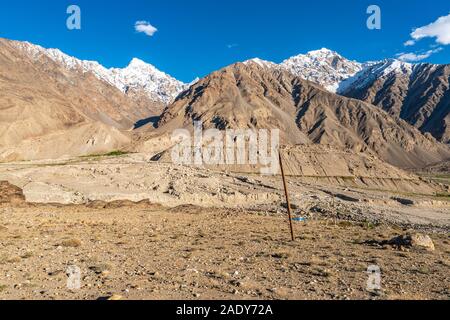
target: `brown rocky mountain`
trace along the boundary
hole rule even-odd
[[[56,158],[106,152],[118,149],[135,150],[150,140],[162,151],[171,140],[167,138],[174,129],[192,126],[192,120],[201,120],[206,127],[222,129],[231,128],[269,128],[280,129],[282,142],[288,145],[330,145],[339,150],[349,149],[356,154],[363,152],[370,157],[375,156],[398,167],[418,168],[449,160],[450,152],[448,146],[439,143],[431,137],[422,135],[417,129],[370,104],[340,96],[327,91],[321,86],[302,79],[285,70],[254,61],[236,64],[215,72],[193,85],[164,110],[157,125],[157,130],[142,128],[129,133],[135,124],[154,115],[155,106],[143,95],[123,92],[95,74],[64,65],[30,46],[19,42],[0,39],[0,160],[10,160]]]
[[[351,149],[355,152],[363,152],[374,154],[391,164],[401,167],[418,168],[450,158],[450,149],[430,136],[425,136],[418,130],[403,120],[396,119],[377,107],[361,101],[340,96],[327,91],[322,87],[295,76],[288,72],[251,61],[245,64],[238,63],[213,73],[195,84],[164,111],[158,124],[160,131],[169,131],[174,128],[192,126],[192,120],[201,120],[206,128],[280,128],[282,137],[282,142],[286,144],[302,144],[315,143]]]
[[[368,102],[377,106],[388,112],[392,116],[403,119],[425,133],[430,133],[441,142],[450,143],[450,65],[417,64],[413,65],[393,60],[388,60],[367,67],[350,79],[351,84],[347,84],[341,94]]]
[[[192,86],[164,111],[158,124],[164,130],[171,128],[191,127],[193,119],[202,121],[205,127],[222,129],[231,128],[241,129],[252,128],[279,128],[284,142],[290,144],[301,144],[310,142],[308,136],[300,130],[296,123],[295,109],[292,102],[291,83],[292,76],[287,73],[278,73],[279,78],[269,69],[254,63],[247,65],[239,63],[216,72],[201,80]]]
[[[50,158],[68,155],[79,155],[114,150],[129,143],[129,138],[119,129],[131,129],[136,121],[149,116],[145,109],[139,108],[139,104],[127,97],[116,88],[98,79],[92,74],[68,70],[46,56],[32,57],[18,42],[0,39],[0,158],[4,160],[31,159],[46,157]]]
[[[104,80],[103,81],[93,72],[85,72],[81,66],[70,67],[65,63],[53,59],[39,51],[35,52],[36,46],[23,42],[0,39],[0,48],[5,58],[2,62],[2,72],[8,75],[21,74],[31,79],[27,82],[32,83],[35,77],[50,77],[50,85],[55,85],[57,92],[62,94],[69,100],[75,108],[90,118],[121,129],[130,129],[138,121],[154,114],[155,110],[161,109],[161,103],[147,99],[139,92],[130,87],[128,94],[124,94],[114,86]]]

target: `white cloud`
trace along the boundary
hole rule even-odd
[[[426,26],[421,27],[416,29],[411,33],[411,37],[415,40],[419,40],[427,37],[436,38],[436,42],[443,45],[450,45],[450,13],[449,15],[438,18],[436,21]]]
[[[415,62],[423,60],[429,57],[433,54],[438,52],[442,50],[442,48],[436,48],[438,49],[431,50],[421,53],[400,53],[396,55],[397,59],[401,61],[408,62]]]
[[[149,36],[151,37],[152,36],[158,31],[158,29],[151,25],[149,22],[145,21],[137,21],[135,24],[135,30],[138,32],[144,33]]]
[[[409,40],[405,42],[404,45],[405,46],[411,46],[415,45],[416,42],[413,40]]]
[[[238,44],[234,43],[233,44],[229,44],[228,43],[227,48],[230,49],[240,46]]]
[[[415,62],[428,58],[431,54],[426,53],[422,54],[410,53],[402,53],[397,55],[398,60],[406,62]]]

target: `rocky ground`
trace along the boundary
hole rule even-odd
[[[14,206],[3,204],[0,210],[0,299],[96,299],[117,296],[125,299],[450,299],[450,259],[450,244],[448,233],[435,233],[431,235],[435,247],[434,251],[392,245],[382,242],[406,232],[400,228],[322,219],[295,223],[296,241],[291,243],[286,219],[282,216],[271,216],[221,209],[209,209],[187,206],[170,209],[146,203],[137,204],[117,203],[69,206],[33,205]],[[367,292],[368,268],[371,264],[381,267],[381,291],[373,293]],[[81,289],[69,291],[67,283],[70,265],[81,269]]]
[[[279,177],[262,177],[172,166],[163,164],[122,163],[120,159],[104,159],[100,161],[7,164],[0,166],[0,180],[7,180],[14,184],[0,182],[0,299],[100,299],[110,297],[125,299],[450,299],[450,246],[449,229],[450,209],[448,197],[441,195],[429,196],[308,183],[292,176],[288,179],[295,217],[305,220],[293,222],[297,241],[291,243]],[[367,291],[368,268],[374,265],[381,269],[381,291]],[[80,289],[68,289],[67,282],[74,267],[80,270]],[[391,241],[396,237],[407,234],[414,236]],[[416,236],[418,232],[429,236]]]

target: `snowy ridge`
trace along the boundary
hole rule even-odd
[[[249,65],[253,63],[258,65],[264,68],[277,68],[278,66],[278,65],[272,62],[264,60],[258,58],[254,58],[243,62],[245,65]]]
[[[275,69],[280,69],[285,70],[303,79],[319,84],[331,92],[341,94],[352,88],[359,88],[378,79],[385,78],[395,74],[399,74],[409,76],[413,73],[414,69],[417,65],[400,61],[395,59],[388,59],[381,61],[362,63],[348,60],[336,52],[325,48],[313,51],[292,57],[279,64],[257,58],[245,61],[245,64],[255,63],[263,67]]]
[[[337,53],[328,49],[323,48],[319,50],[309,52],[304,55],[298,55],[290,58],[281,63],[282,68],[304,79],[320,84],[328,90],[335,93],[338,89],[341,82],[353,76],[363,68],[363,64],[353,61],[347,60]]]
[[[379,79],[384,79],[393,75],[403,75],[408,77],[412,75],[415,65],[397,60],[393,59],[388,59],[383,61],[373,62],[369,62],[364,65],[361,71],[354,75],[354,76],[344,80],[339,85],[337,92],[338,93],[342,94],[351,89],[355,89],[362,88],[371,83]]]
[[[187,88],[187,85],[160,71],[152,65],[135,58],[130,63],[127,67],[122,69],[118,68],[107,69],[96,61],[84,61],[70,56],[57,49],[46,49],[40,46],[32,44],[28,42],[13,42],[16,46],[26,52],[31,58],[36,60],[43,55],[48,57],[65,68],[71,70],[77,70],[84,73],[91,72],[99,79],[108,83],[126,94],[130,89],[138,90],[143,90],[151,100],[168,104]]]
[[[394,74],[411,75],[417,65],[393,59],[364,63],[349,60],[334,51],[325,48],[313,51],[292,57],[279,64],[257,58],[242,62],[247,65],[254,64],[264,68],[285,70],[297,76],[321,85],[329,91],[335,93],[342,94],[353,88],[360,88],[378,79],[388,77]],[[135,57],[126,68],[114,68],[108,69],[94,61],[84,61],[70,56],[57,49],[48,49],[26,42],[15,42],[15,45],[24,51],[33,59],[38,59],[41,55],[45,55],[64,67],[71,70],[78,70],[85,73],[90,71],[99,79],[108,83],[126,94],[131,90],[143,91],[151,100],[169,104],[183,91],[199,80],[197,79],[188,84],[179,81],[159,70],[151,65]]]

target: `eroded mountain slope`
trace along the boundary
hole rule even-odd
[[[450,149],[433,138],[422,135],[420,131],[402,120],[392,118],[389,114],[370,104],[340,96],[327,91],[317,85],[297,77],[286,71],[275,69],[256,63],[237,63],[214,73],[196,83],[165,110],[158,124],[160,131],[169,131],[174,128],[192,127],[192,121],[202,121],[206,128],[214,127],[220,129],[232,128],[236,129],[257,128],[280,129],[282,144],[303,144],[314,143],[352,149],[356,152],[364,152],[376,155],[387,162],[400,167],[415,168],[442,161],[450,157]]]

